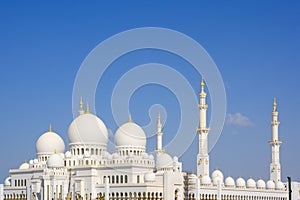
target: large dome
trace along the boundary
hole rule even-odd
[[[69,127],[68,134],[69,145],[76,144],[101,144],[106,146],[108,141],[108,132],[106,127],[104,123],[96,116],[92,114],[88,113],[87,114],[83,114],[78,116],[78,117],[73,120]]]
[[[39,137],[36,143],[36,150],[37,154],[51,154],[55,151],[59,153],[64,153],[65,149],[65,145],[63,140],[62,139],[59,135],[51,131],[45,133]]]
[[[138,125],[132,122],[130,122],[123,124],[116,132],[114,142],[115,142],[115,146],[120,147],[141,147],[145,148],[146,146],[146,136],[142,128]]]

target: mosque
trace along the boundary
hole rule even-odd
[[[162,140],[163,134],[159,115],[157,122],[157,144],[154,155],[147,153],[146,144],[146,135],[143,129],[129,118],[128,122],[120,126],[114,135],[114,152],[108,152],[107,148],[108,138],[108,130],[103,121],[89,111],[88,105],[83,110],[83,103],[81,99],[78,115],[71,123],[68,130],[68,148],[67,152],[61,136],[53,131],[51,125],[49,131],[41,135],[36,142],[36,156],[28,162],[24,162],[16,169],[11,169],[8,176],[0,186],[0,200],[96,200],[125,200],[129,199],[136,200],[235,200],[288,200],[287,186],[281,180],[280,151],[281,142],[278,136],[278,112],[276,108],[276,101],[274,101],[271,124],[272,130],[272,137],[269,143],[271,147],[272,157],[270,165],[270,180],[265,181],[261,179],[256,181],[250,177],[247,181],[241,177],[235,180],[231,176],[224,178],[223,174],[218,168],[210,174],[208,147],[208,135],[210,130],[207,126],[206,119],[207,108],[205,86],[203,79],[199,96],[199,126],[197,130],[198,136],[198,154],[192,156],[197,156],[197,174],[190,173],[182,171],[182,164],[177,157],[169,155],[163,148]],[[296,196],[295,200],[300,198]]]

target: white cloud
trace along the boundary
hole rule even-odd
[[[244,126],[248,127],[246,126],[253,126],[254,124],[248,117],[241,114],[242,113],[238,113],[232,114],[228,113],[227,116],[226,123],[230,125]]]

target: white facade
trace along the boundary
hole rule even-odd
[[[70,124],[68,132],[68,151],[65,151],[65,144],[59,135],[53,132],[51,126],[49,131],[40,136],[36,144],[36,156],[29,163],[25,162],[17,169],[11,169],[8,176],[0,187],[0,200],[23,200],[27,199],[48,200],[77,199],[107,199],[162,199],[169,200],[198,199],[225,200],[229,199],[240,200],[287,200],[288,195],[285,185],[281,182],[280,173],[279,147],[281,143],[278,139],[278,112],[275,105],[272,114],[272,139],[270,143],[272,150],[272,157],[270,175],[270,180],[266,182],[260,179],[256,181],[250,178],[246,181],[241,177],[236,180],[230,177],[224,178],[223,173],[217,169],[210,175],[209,170],[209,158],[207,146],[209,130],[206,121],[206,113],[207,109],[205,85],[202,80],[199,107],[199,126],[197,130],[199,150],[197,156],[197,175],[182,171],[182,164],[176,156],[172,157],[163,149],[162,139],[163,133],[159,115],[157,125],[157,144],[155,156],[147,153],[146,144],[146,135],[141,127],[131,120],[119,127],[115,134],[114,142],[115,146],[114,152],[107,152],[108,133],[105,124],[96,116],[90,113],[88,107],[84,112],[82,99],[80,103],[79,115]],[[293,187],[300,187],[295,182]],[[299,200],[299,194],[295,199]]]

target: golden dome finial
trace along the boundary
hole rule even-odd
[[[157,119],[158,119],[159,122],[161,118],[160,113],[159,111],[158,115]]]
[[[85,114],[90,114],[89,104],[87,102],[86,104],[86,109]]]
[[[83,101],[81,96],[80,98],[80,105],[81,109],[83,105]]]
[[[50,122],[49,132],[52,132],[52,124]]]
[[[57,154],[57,152],[55,148],[54,150],[54,154]]]
[[[83,105],[83,101],[81,96],[80,98],[80,102],[79,103],[80,107],[78,111],[79,115],[80,115],[84,114]]]
[[[131,123],[132,122],[132,118],[130,113],[129,112],[129,117],[128,122]]]
[[[274,111],[276,111],[277,104],[276,101],[276,97],[274,97],[273,108],[274,106]]]
[[[202,80],[200,85],[202,86],[200,87],[204,87],[205,85],[204,81],[204,77],[202,77]]]

